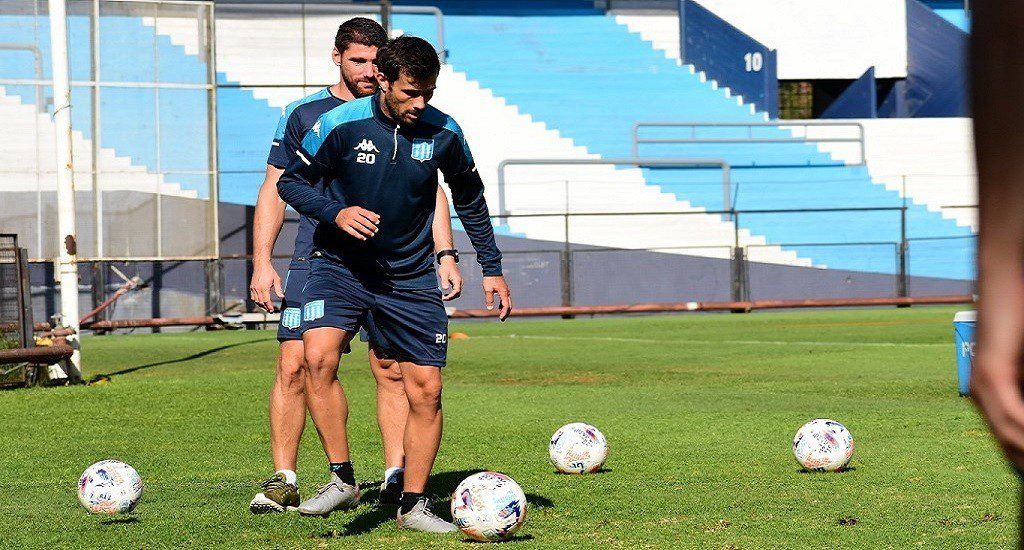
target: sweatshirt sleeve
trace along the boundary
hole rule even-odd
[[[443,175],[451,190],[454,207],[473,246],[477,253],[477,260],[481,267],[485,276],[502,276],[501,253],[497,246],[485,198],[483,182],[474,164],[471,152],[461,130],[451,119],[448,128],[456,134],[457,140],[440,166]]]
[[[331,172],[332,160],[337,153],[337,136],[334,130],[323,139],[313,131],[309,131],[303,139],[302,144],[296,151],[295,157],[289,164],[277,184],[280,197],[302,215],[312,218],[324,223],[334,224],[338,213],[346,207],[342,202],[329,198],[316,188],[316,184]]]

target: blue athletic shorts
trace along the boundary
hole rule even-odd
[[[286,274],[284,283],[285,295],[281,305],[281,313],[277,336],[280,342],[291,340],[301,340],[301,314],[303,302],[302,295],[302,290],[306,283],[309,272],[309,265],[307,261],[303,266],[291,266]]]
[[[313,258],[303,295],[304,299],[301,326],[302,331],[324,327],[331,327],[353,332],[365,328],[369,335],[369,341],[387,358],[423,365],[442,367],[446,364],[448,319],[442,302],[440,289],[403,290],[367,285],[340,263],[323,258]]]
[[[308,261],[303,261],[302,265],[292,265],[287,272],[284,283],[285,289],[285,296],[281,305],[281,315],[278,330],[277,339],[281,342],[292,340],[302,341],[301,318],[303,302],[303,288],[306,283],[310,270]],[[360,337],[363,342],[369,342],[369,335],[364,331],[360,331]],[[351,347],[347,346],[342,352],[346,354],[351,352]]]

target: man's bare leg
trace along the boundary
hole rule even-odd
[[[275,382],[271,393],[269,405],[271,448],[275,471],[296,471],[298,448],[305,425],[306,413],[304,390],[304,350],[301,340],[286,340],[281,343]]]
[[[399,362],[409,405],[409,412],[404,435],[404,444],[406,464],[404,492],[424,493],[428,478],[438,451],[442,433],[441,395],[442,389],[441,369],[435,366],[416,365],[410,362]]]
[[[305,348],[306,382],[306,403],[329,461],[331,475],[328,483],[320,488],[314,496],[302,502],[298,507],[299,514],[325,517],[337,510],[353,509],[359,502],[360,493],[349,454],[347,431],[348,408],[342,385],[336,376],[342,348],[352,339],[352,333],[340,329],[328,327],[320,327],[307,330],[303,334],[303,343]]]
[[[275,475],[262,484],[262,490],[250,501],[250,511],[255,514],[285,511],[291,507],[298,506],[300,502],[295,471],[299,444],[305,424],[306,409],[304,395],[304,354],[302,341],[286,340],[280,344],[275,380],[269,400],[269,414],[272,457],[275,469]]]
[[[400,468],[404,467],[405,461],[404,445],[403,441],[407,419],[409,414],[409,404],[403,381],[402,372],[397,361],[389,359],[380,359],[376,350],[372,346],[369,351],[369,361],[376,383],[376,408],[378,423],[381,434],[385,464],[386,468],[396,467]]]
[[[441,394],[442,387],[441,368],[434,366],[425,366],[407,362],[399,362],[409,403],[409,414],[404,437],[404,446],[406,453],[406,467],[403,492],[397,517],[398,527],[428,532],[443,533],[457,531],[457,526],[439,518],[430,510],[425,493],[428,478],[438,451],[442,432]]]
[[[385,474],[380,490],[380,503],[397,505],[403,488],[405,458],[404,447],[404,436],[409,410],[409,403],[405,390],[401,370],[397,361],[389,359],[380,359],[381,354],[372,344],[369,351],[369,361],[376,383],[376,408],[378,423],[381,435],[385,466]]]
[[[328,459],[332,463],[346,462],[350,460],[347,433],[348,405],[345,395],[337,374],[342,348],[351,340],[352,334],[344,330],[328,327],[321,327],[305,331],[303,335],[306,373],[305,379],[306,403]]]

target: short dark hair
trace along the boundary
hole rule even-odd
[[[440,61],[437,53],[431,44],[422,38],[407,35],[403,35],[388,42],[386,46],[379,50],[375,62],[379,70],[386,77],[389,82],[396,82],[403,71],[409,77],[419,80],[436,78],[440,70]]]
[[[363,17],[356,17],[346,21],[339,26],[335,39],[335,47],[339,52],[343,52],[353,43],[369,46],[384,47],[388,41],[386,32],[380,24],[373,20]]]

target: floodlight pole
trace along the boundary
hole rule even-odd
[[[75,224],[75,197],[73,171],[70,82],[67,43],[66,0],[48,0],[50,29],[54,103],[54,119],[56,140],[56,160],[59,244],[59,257],[56,271],[60,286],[61,312],[64,326],[75,330],[67,339],[74,351],[69,362],[70,368],[68,373],[50,371],[56,377],[64,376],[71,381],[81,380],[79,343],[77,333],[79,326],[77,251]]]

